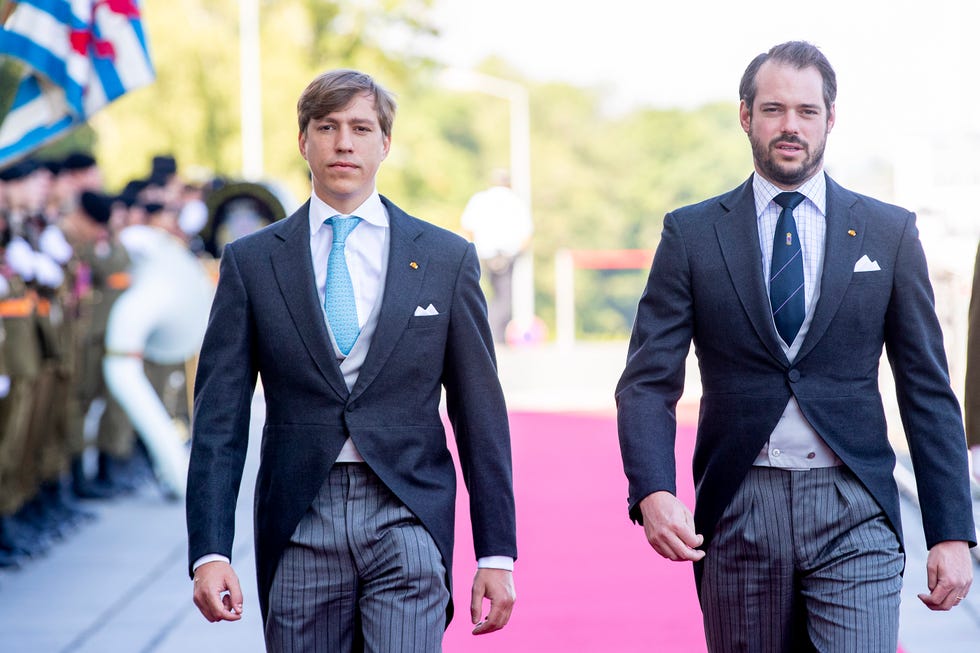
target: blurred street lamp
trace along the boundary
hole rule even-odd
[[[512,188],[523,201],[533,216],[531,187],[530,120],[529,97],[526,87],[520,83],[465,69],[447,68],[437,76],[439,84],[453,90],[482,93],[507,100],[510,108],[510,173]],[[533,328],[535,305],[533,275],[533,255],[527,250],[516,259],[513,274],[513,321],[521,333]]]
[[[239,0],[240,88],[241,120],[242,176],[245,180],[255,181],[263,177],[263,128],[262,119],[259,15],[258,0]]]

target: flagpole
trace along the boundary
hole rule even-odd
[[[261,81],[258,0],[240,0],[239,5],[240,33],[240,78],[242,175],[245,180],[252,181],[259,180],[263,175],[263,132],[261,102]]]

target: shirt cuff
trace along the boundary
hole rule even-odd
[[[201,566],[207,563],[217,561],[222,561],[230,564],[230,559],[224,555],[218,554],[208,554],[203,556],[195,561],[192,566],[192,572],[194,572]]]
[[[482,557],[477,560],[477,567],[481,569],[485,568],[506,570],[512,572],[514,568],[514,559],[507,556],[488,556],[486,557]]]

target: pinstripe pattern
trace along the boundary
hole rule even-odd
[[[365,464],[338,464],[333,467],[316,500],[300,522],[282,556],[272,587],[265,634],[267,650],[277,653],[336,653],[352,651],[423,653],[440,651],[449,594],[445,581],[446,570],[434,541],[416,517],[392,494]]]
[[[904,556],[900,553],[898,541],[879,506],[848,469],[842,466],[799,471],[753,466],[719,522],[705,560],[700,596],[709,651],[765,653],[812,651],[840,653],[893,653],[897,650],[898,617]]]

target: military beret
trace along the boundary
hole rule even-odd
[[[87,169],[96,165],[96,159],[91,155],[87,153],[77,151],[66,156],[62,163],[63,169],[71,171]]]
[[[20,180],[32,174],[38,167],[37,162],[29,158],[18,162],[0,171],[0,180],[7,182]]]
[[[151,176],[157,175],[167,177],[176,173],[177,169],[176,159],[171,155],[159,155],[152,158],[151,167]]]
[[[114,198],[105,194],[89,191],[84,191],[80,197],[80,204],[86,214],[96,222],[101,224],[105,224],[109,222]]]
[[[126,183],[118,198],[121,201],[130,207],[137,203],[140,192],[147,187],[147,181],[141,179],[136,181],[135,179]]]
[[[52,160],[44,160],[39,162],[39,165],[43,167],[49,171],[53,175],[58,175],[62,168],[62,164],[60,161]]]

